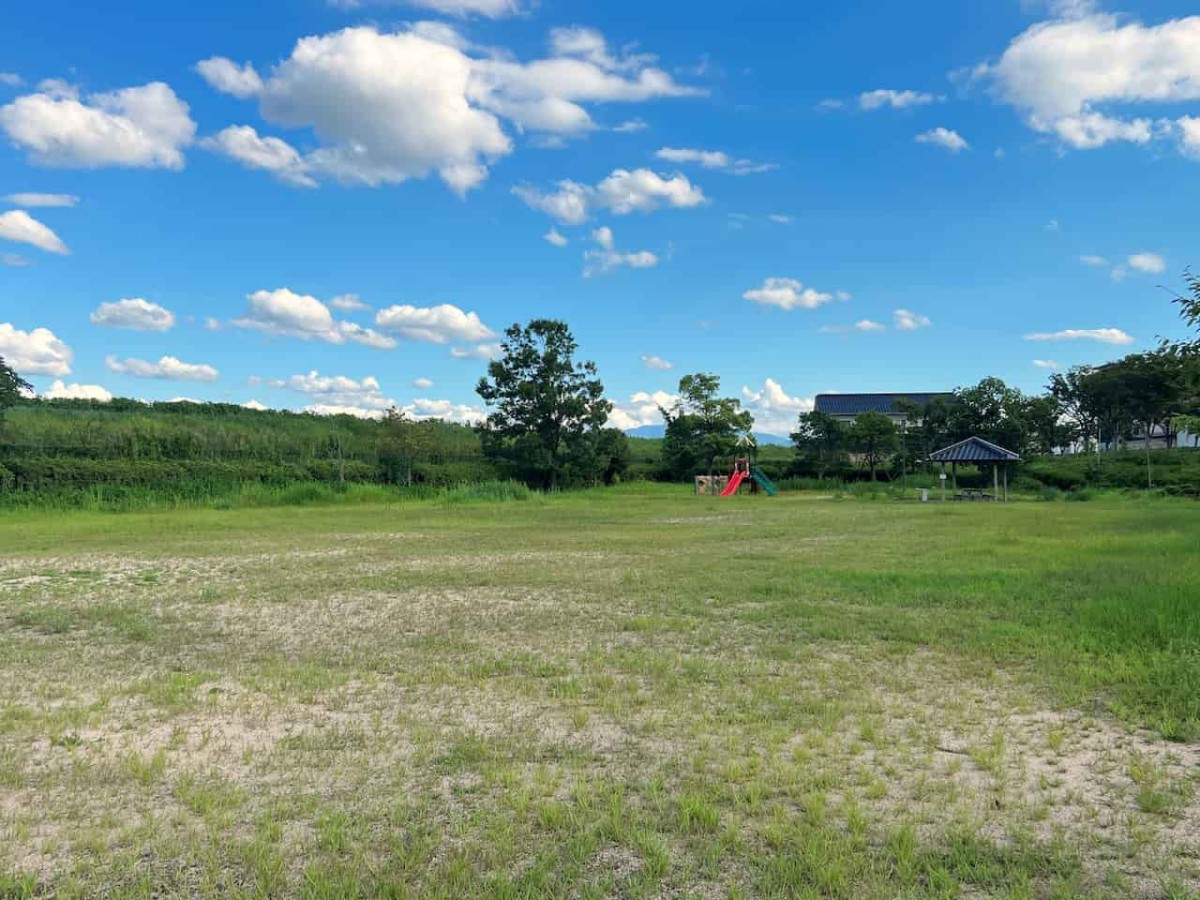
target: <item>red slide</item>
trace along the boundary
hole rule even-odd
[[[719,496],[722,497],[730,497],[736,494],[740,487],[747,477],[747,473],[743,471],[737,471],[731,477],[726,487]]]

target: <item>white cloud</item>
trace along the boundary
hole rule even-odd
[[[711,151],[698,149],[664,147],[655,152],[655,157],[661,160],[681,164],[693,163],[708,169],[727,171],[737,175],[755,174],[774,170],[778,166],[768,163],[757,163],[750,160],[733,158],[723,151]]]
[[[1153,274],[1162,274],[1166,269],[1166,262],[1163,257],[1154,253],[1144,252],[1129,256],[1127,260],[1129,267],[1139,272]]]
[[[49,193],[26,192],[10,194],[3,199],[17,206],[33,208],[38,207],[75,207],[79,202],[79,197],[74,195]]]
[[[544,240],[556,247],[561,248],[565,247],[569,242],[568,238],[561,234],[555,228],[551,227],[547,233],[543,237]]]
[[[768,219],[777,224],[790,224],[794,222],[794,217],[787,214],[777,214],[769,214]]]
[[[480,408],[463,404],[456,404],[448,400],[440,400],[419,398],[401,407],[401,411],[411,418],[417,420],[439,419],[460,424],[476,424],[487,418],[487,412]]]
[[[270,136],[262,137],[251,126],[229,126],[216,134],[201,141],[202,146],[239,162],[247,168],[268,171],[284,182],[295,186],[315,187],[317,183],[311,174],[311,166],[295,148],[280,138]]]
[[[1080,261],[1083,265],[1091,267],[1107,267],[1110,263],[1105,257],[1088,254],[1080,257]]]
[[[301,159],[304,177],[336,179],[345,183],[378,186],[436,174],[460,195],[484,182],[494,161],[512,152],[513,144],[501,121],[542,136],[570,136],[596,128],[584,104],[612,102],[643,102],[659,98],[691,96],[701,92],[678,84],[647,55],[613,54],[600,33],[584,29],[556,29],[551,36],[551,57],[522,63],[505,51],[476,48],[445,23],[419,23],[400,32],[382,32],[373,27],[359,27],[299,40],[288,58],[274,67],[255,91],[264,120],[283,127],[311,129],[319,145]],[[225,75],[249,75],[226,60],[220,66]],[[245,92],[255,87],[252,77],[246,77]]]
[[[240,405],[244,408],[255,411],[267,411],[269,407],[259,401],[253,399]]]
[[[163,307],[140,298],[134,298],[102,303],[91,315],[90,320],[93,324],[104,327],[144,331],[166,332],[175,325],[176,319],[173,313]]]
[[[349,322],[335,320],[329,308],[312,295],[300,295],[285,287],[270,291],[260,290],[247,297],[248,306],[246,315],[230,323],[236,327],[257,330],[271,335],[295,337],[305,340],[318,340],[334,344],[343,344],[349,341],[377,349],[393,349],[396,345],[396,341],[374,330]]]
[[[426,390],[434,386],[434,381],[428,378],[420,377],[413,380],[412,384],[416,389]]]
[[[313,402],[304,407],[304,411],[320,415],[350,415],[361,418],[380,418],[388,410],[398,405],[395,401],[385,396],[378,380],[372,376],[356,379],[345,376],[323,376],[316,369],[306,374],[267,381],[268,386],[303,394]]]
[[[10,87],[18,88],[24,85],[24,79],[18,74],[10,72],[0,72],[0,84]]]
[[[800,413],[811,411],[814,407],[814,399],[789,396],[779,382],[767,377],[762,388],[756,391],[744,386],[742,392],[746,407],[751,411],[755,419],[755,429],[762,432],[786,435],[792,431]]]
[[[678,208],[692,208],[708,202],[701,188],[693,184],[681,173],[666,178],[648,169],[627,170],[618,169],[594,187],[568,180],[558,182],[556,191],[547,194],[529,185],[520,185],[513,189],[514,193],[533,209],[537,209],[566,224],[582,224],[595,210],[607,210],[616,215],[625,215],[635,212],[650,212],[663,207]]]
[[[348,293],[332,298],[329,302],[330,307],[337,310],[347,312],[366,311],[370,309],[368,305],[362,301],[358,295],[352,293]]]
[[[51,331],[44,328],[36,328],[29,332],[18,330],[10,323],[0,323],[0,355],[14,370],[23,375],[44,375],[62,377],[70,374],[74,357],[72,350]]]
[[[12,267],[26,267],[32,265],[32,261],[18,255],[10,253],[0,254],[0,264]]]
[[[760,305],[777,307],[790,311],[798,308],[813,309],[830,302],[835,298],[834,294],[820,292],[810,287],[806,288],[798,279],[772,277],[766,279],[761,287],[745,291],[743,295],[744,299]]]
[[[819,331],[825,334],[846,334],[856,331],[862,333],[882,333],[887,331],[887,326],[881,323],[868,319],[863,319],[849,326],[843,325],[830,325],[822,326]]]
[[[1153,25],[1096,11],[1093,4],[1067,0],[1051,7],[1058,18],[1035,25],[1013,40],[997,63],[978,66],[975,75],[987,81],[997,98],[1021,111],[1031,129],[1056,136],[1067,145],[1078,149],[1093,149],[1115,141],[1143,144],[1186,128],[1183,122],[1128,117],[1125,108],[1138,105],[1175,103],[1200,99],[1200,16],[1184,17]],[[1103,107],[1112,108],[1116,115],[1100,111]]]
[[[644,365],[650,369],[662,371],[668,371],[674,368],[674,364],[656,355],[643,355],[641,358]]]
[[[372,5],[405,5],[428,10],[444,15],[463,18],[476,15],[496,19],[517,15],[524,11],[524,7],[516,0],[330,0],[331,5],[350,10]]]
[[[422,308],[409,305],[395,305],[381,311],[376,315],[375,324],[383,330],[414,340],[438,344],[445,344],[453,342],[480,342],[495,336],[494,332],[483,323],[477,313],[465,311],[451,304],[442,304],[434,307]]]
[[[917,143],[936,145],[944,148],[951,152],[956,154],[969,148],[969,144],[958,132],[942,127],[938,127],[917,135],[915,139]]]
[[[906,90],[896,90],[880,89],[861,94],[858,99],[860,108],[866,111],[874,111],[887,107],[894,109],[901,109],[932,104],[944,99],[929,93]]]
[[[830,111],[842,109],[846,104],[843,100],[835,98],[827,98],[822,100],[818,103],[817,108],[822,111]]]
[[[1059,364],[1056,361],[1039,359],[1036,359],[1031,362],[1035,367],[1052,370],[1059,368]]]
[[[621,123],[612,129],[615,133],[636,133],[648,130],[649,126],[643,119],[635,118]]]
[[[1113,281],[1120,282],[1124,280],[1127,274],[1127,269],[1123,266],[1118,266],[1111,269],[1110,276]]]
[[[101,402],[107,402],[113,400],[113,395],[103,387],[97,385],[75,384],[66,384],[62,379],[52,382],[51,387],[41,395],[43,398],[53,400],[59,399],[72,400],[89,400]]]
[[[662,391],[657,391],[652,393],[642,392],[634,393],[626,402],[614,402],[609,421],[614,427],[627,431],[644,426],[663,423],[660,407],[669,409],[681,398],[677,395]]]
[[[485,343],[470,347],[453,347],[450,352],[453,358],[465,360],[491,360],[500,358],[503,354],[503,347],[496,343]]]
[[[107,93],[92,94],[83,99],[75,88],[62,82],[44,82],[34,94],[22,96],[0,109],[0,125],[14,145],[24,149],[33,164],[57,167],[99,168],[106,166],[178,169],[184,168],[183,148],[191,144],[196,128],[187,107],[164,82],[157,82]]]
[[[1025,335],[1024,340],[1035,341],[1091,340],[1105,343],[1119,345],[1126,345],[1134,343],[1135,339],[1122,330],[1114,328],[1103,328],[1101,329],[1069,329],[1051,333],[1034,333]]]
[[[51,229],[22,210],[11,210],[0,214],[0,239],[29,244],[45,251],[65,255],[69,254],[70,250],[65,244]]]
[[[196,63],[196,70],[210,86],[219,91],[243,99],[258,95],[262,91],[263,81],[251,63],[239,66],[233,61],[223,57],[213,57]]]
[[[659,259],[657,255],[648,251],[624,253],[617,251],[612,230],[605,226],[595,230],[592,234],[593,241],[598,245],[598,249],[587,250],[584,254],[584,277],[589,277],[610,272],[617,268],[626,267],[638,269],[651,268],[658,265]]]
[[[906,309],[896,309],[893,314],[893,319],[895,327],[899,330],[904,331],[914,331],[931,325],[931,321],[927,316],[920,315]]]
[[[142,378],[213,383],[220,377],[217,369],[207,364],[193,364],[184,362],[173,356],[163,356],[156,362],[133,359],[120,360],[114,356],[108,356],[106,360],[106,367],[112,372]]]
[[[1200,117],[1182,117],[1176,121],[1180,132],[1182,148],[1185,155],[1193,158],[1200,159]]]

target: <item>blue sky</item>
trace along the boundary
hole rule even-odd
[[[394,402],[417,415],[478,416],[474,386],[502,328],[539,315],[566,319],[600,369],[623,427],[647,423],[684,372],[712,371],[757,414],[761,430],[783,432],[819,391],[943,390],[993,374],[1032,392],[1058,367],[1108,360],[1180,332],[1164,285],[1197,260],[1195,214],[1200,188],[1200,22],[1181,1],[1112,6],[1083,0],[824,4],[722,4],[468,0],[176,4],[118,2],[91,9],[54,0],[10,9],[0,45],[0,338],[0,351],[46,393],[214,400],[373,414]]]

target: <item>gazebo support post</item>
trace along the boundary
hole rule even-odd
[[[1004,469],[1003,485],[1004,491],[1003,495],[1005,504],[1008,502],[1008,464],[1005,462]]]
[[[957,497],[958,492],[957,487],[957,462],[953,460],[951,464],[952,470],[952,486],[955,497]]]
[[[993,464],[994,486],[993,498],[995,502],[999,502],[1000,497],[999,482],[999,464]]]

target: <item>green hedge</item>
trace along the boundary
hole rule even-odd
[[[1041,484],[1069,491],[1090,487],[1140,489],[1147,487],[1147,465],[1144,451],[1106,454],[1083,454],[1068,456],[1038,458],[1022,463],[1021,475],[1035,479]],[[1200,452],[1188,449],[1151,451],[1150,456],[1155,487],[1185,489],[1200,486]]]

